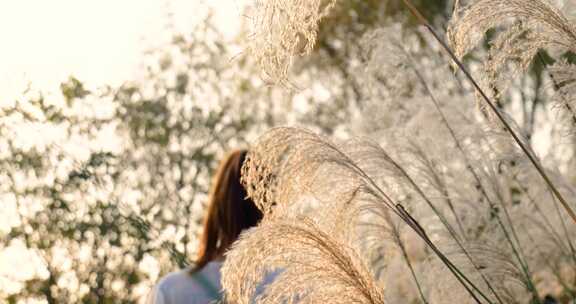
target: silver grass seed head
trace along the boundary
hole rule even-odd
[[[479,45],[488,30],[493,29],[500,29],[494,39],[490,42],[491,46],[488,51],[487,58],[484,64],[484,74],[480,81],[484,91],[495,99],[499,99],[510,85],[516,76],[527,71],[540,50],[547,50],[550,54],[576,51],[576,24],[568,18],[548,0],[481,0],[455,12],[447,31],[448,40],[458,58],[461,59]],[[481,110],[487,113],[484,109],[481,105]],[[480,101],[479,95],[476,100]]]
[[[250,150],[242,170],[242,182],[247,190],[248,196],[252,198],[260,209],[268,216],[279,216],[284,210],[304,201],[309,204],[311,200],[321,204],[325,203],[336,206],[340,203],[345,203],[350,201],[360,185],[352,161],[333,143],[307,130],[302,129],[281,127],[273,129],[263,135]]]
[[[323,302],[336,303],[384,303],[382,291],[375,282],[371,273],[355,250],[337,240],[325,232],[310,219],[302,217],[295,219],[279,219],[266,222],[242,235],[240,240],[228,254],[222,270],[223,276],[222,280],[227,300],[233,303],[255,303],[278,303],[284,301],[288,303],[317,303]],[[255,292],[261,281],[272,273],[276,274],[274,279],[257,298]]]
[[[253,9],[252,22],[252,38],[246,50],[250,55],[254,57],[262,69],[264,78],[273,83],[287,84],[289,71],[295,57],[307,55],[312,52],[317,39],[319,25],[320,21],[328,15],[336,3],[336,0],[257,0]]]

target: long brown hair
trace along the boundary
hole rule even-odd
[[[262,214],[251,199],[247,198],[246,192],[240,181],[242,165],[246,156],[246,150],[235,150],[228,154],[221,162],[212,182],[208,205],[208,209],[204,220],[203,229],[200,240],[198,256],[192,272],[198,271],[211,261],[223,255],[230,246],[238,237],[243,230],[256,225],[262,219]]]

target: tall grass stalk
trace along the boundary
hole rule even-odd
[[[441,260],[457,278],[474,299],[480,303],[474,292],[476,292],[489,303],[492,303],[490,299],[462,272],[453,264],[449,260],[444,254],[442,254],[428,237],[424,230],[414,218],[405,210],[401,204],[396,204],[396,210],[401,212],[396,212],[428,245],[438,256]],[[398,163],[381,148],[378,148],[378,151],[395,169],[411,186],[433,211],[435,215],[439,218],[443,225],[448,231],[459,247],[471,261],[472,264],[475,265],[470,254],[469,254],[459,238],[455,230],[442,213],[431,201],[425,193],[414,180],[399,163]],[[374,186],[378,189],[381,189],[376,185]],[[495,292],[491,287],[492,292]],[[490,283],[486,280],[488,284]]]
[[[267,172],[265,167],[270,165],[279,166],[275,163],[260,163],[256,160],[252,160],[259,150],[264,153],[261,157],[268,159],[278,153],[282,153],[282,160],[292,164],[292,168],[282,167],[281,174],[289,174],[291,178],[285,182],[297,180],[293,175],[299,172],[311,176],[310,168],[317,167],[317,163],[323,163],[330,162],[353,173],[353,178],[358,180],[363,186],[365,193],[375,199],[370,206],[374,210],[392,211],[418,235],[448,269],[456,279],[474,300],[479,304],[483,303],[479,298],[475,290],[490,304],[490,301],[445,254],[440,251],[421,226],[401,204],[395,202],[350,155],[334,144],[310,132],[296,128],[275,128],[262,137],[269,138],[252,149],[248,157],[248,162],[243,168],[245,186],[249,189],[248,195],[255,198],[262,210],[270,210],[269,206],[262,205],[270,203],[269,199],[273,198],[266,194],[259,193],[258,187],[264,187],[266,191],[271,191],[262,183],[271,180],[262,177],[273,173]],[[294,155],[286,155],[286,150],[281,147],[290,146]],[[273,207],[281,212],[286,206],[279,204]],[[276,218],[273,211],[268,217],[272,222]],[[378,145],[378,152],[384,152],[382,148]],[[306,154],[302,155],[300,149],[305,149]],[[388,155],[379,153],[373,153],[369,155]],[[297,171],[287,170],[297,168]],[[282,177],[276,176],[276,178],[282,179]],[[265,201],[260,201],[261,197]],[[304,167],[308,167],[307,171]]]
[[[556,203],[555,205],[555,210],[559,218],[559,220],[563,229],[563,231],[567,240],[569,248],[570,248],[571,256],[575,264],[574,265],[576,270],[576,250],[572,241],[572,240],[569,235],[568,229],[560,211]],[[553,195],[552,197],[553,201],[555,198]]]
[[[519,188],[522,193],[526,196],[528,200],[531,204],[538,215],[538,219],[539,218],[543,220],[543,224],[539,225],[545,233],[549,234],[551,239],[555,244],[559,248],[565,253],[574,256],[574,252],[572,249],[564,247],[566,246],[562,241],[562,236],[555,230],[550,221],[535,200],[516,177],[512,177],[514,181]],[[570,238],[568,237],[568,233],[560,211],[557,204],[554,204],[556,212],[559,217],[563,227],[565,228],[566,236],[569,247],[572,247]]]
[[[525,284],[529,291],[533,294],[534,300],[537,303],[541,303],[539,294],[532,279],[532,275],[529,268],[528,264],[526,261],[519,239],[505,203],[501,197],[497,200],[500,202],[500,206],[504,212],[510,231],[506,228],[505,224],[499,216],[496,216],[497,222],[503,232],[506,239],[509,244],[511,249],[521,268],[522,273],[524,276]],[[494,191],[497,193],[499,191]]]
[[[436,168],[433,161],[427,154],[421,146],[414,142],[410,142],[412,143],[411,148],[414,149],[414,154],[419,156],[425,164],[424,164],[427,168],[438,189],[440,193],[452,215],[455,219],[457,226],[460,231],[462,239],[467,242],[466,232],[464,226],[459,217],[457,213],[449,193],[448,188],[441,175]]]
[[[425,231],[421,226],[401,204],[397,204],[395,209],[396,209],[398,215],[418,234],[447,267],[451,271],[455,277],[468,293],[475,301],[477,303],[482,303],[471,288],[471,287],[477,291],[478,291],[480,295],[490,303],[491,303],[489,299],[469,280],[461,270],[457,267],[441,252],[427,235]]]
[[[400,238],[400,235],[396,232],[399,232],[395,229],[393,237],[396,239],[401,250],[402,256],[410,271],[412,277],[416,285],[419,294],[421,299],[424,304],[428,304],[429,303],[425,296],[423,292],[422,287],[419,281],[413,266],[410,260],[405,247],[403,243]]]
[[[433,211],[447,230],[458,246],[463,252],[475,269],[479,271],[481,275],[488,287],[498,300],[499,303],[502,303],[497,294],[487,279],[482,273],[472,257],[458,236],[455,230],[442,213],[432,202],[418,184],[414,180],[404,169],[404,168],[390,157],[386,155],[389,161],[408,182],[411,186]],[[486,300],[491,303],[488,297],[474,284],[465,276],[462,278],[477,292]]]
[[[483,195],[488,201],[491,206],[491,210],[495,208],[494,204],[487,194],[478,176],[471,165],[466,153],[463,148],[454,131],[447,119],[438,102],[424,78],[415,66],[415,64],[409,53],[405,52],[410,61],[409,65],[412,69],[423,86],[430,99],[439,113],[443,122],[447,128],[458,149],[462,154],[466,163],[468,171],[470,170]],[[532,280],[528,264],[521,249],[520,242],[505,203],[501,201],[501,204],[512,232],[508,232],[503,222],[499,218],[499,214],[494,214],[498,219],[499,224],[519,263],[525,276],[525,280],[528,288],[533,293],[535,298],[539,299],[533,280]],[[559,247],[565,250],[563,245],[559,237],[552,227],[548,220],[536,203],[532,201],[535,207],[550,228],[549,234],[551,234],[553,239],[558,243]],[[568,232],[560,213],[559,215],[566,235],[567,241],[571,249],[569,254],[575,258],[572,242],[568,236]],[[491,285],[479,269],[477,269],[491,290],[497,295],[491,287]],[[525,193],[526,192],[520,182],[516,178],[515,180]],[[555,209],[560,212],[557,204],[554,204]],[[463,249],[464,253],[468,256],[467,250]],[[476,267],[472,260],[472,264]],[[552,198],[555,199],[554,195]]]
[[[488,196],[480,179],[474,170],[470,161],[459,139],[458,139],[454,130],[450,124],[444,112],[441,108],[435,96],[428,85],[426,81],[416,67],[414,61],[411,56],[407,54],[409,61],[409,66],[413,71],[423,86],[426,92],[440,116],[443,123],[446,127],[457,148],[461,153],[466,164],[466,168],[471,172],[479,189],[482,189],[483,196],[488,199]],[[454,239],[474,268],[480,275],[483,281],[499,303],[503,304],[502,300],[488,279],[480,268],[464,245],[453,235]]]
[[[413,265],[410,259],[404,242],[401,237],[400,228],[393,221],[388,212],[383,214],[383,216],[390,227],[392,239],[394,243],[400,249],[402,257],[404,261],[409,269],[412,278],[415,284],[421,299],[424,304],[429,304],[429,302],[424,294],[422,286],[419,280]],[[370,226],[374,226],[378,230],[383,230],[387,229],[380,225],[372,223],[365,223],[364,225]]]
[[[486,94],[450,48],[436,32],[434,29],[426,19],[409,0],[402,0],[412,14],[434,37],[446,51],[458,67],[465,75],[467,79],[471,82],[474,87],[481,96],[486,105],[491,109],[507,131],[525,154],[548,186],[557,198],[563,207],[572,219],[576,225],[576,214],[572,209],[569,204],[551,180],[540,163],[534,155],[529,147],[521,140],[520,136],[515,132],[499,110]]]

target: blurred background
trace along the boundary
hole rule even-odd
[[[78,1],[59,0],[55,1],[0,1],[0,8],[0,155],[0,303],[115,303],[136,302],[144,297],[162,272],[187,263],[183,257],[194,251],[197,225],[200,220],[213,163],[224,150],[244,144],[251,118],[234,97],[242,82],[253,82],[247,72],[237,78],[233,75],[241,72],[232,58],[240,51],[234,46],[243,21],[243,1]],[[223,112],[226,104],[231,105],[230,112]]]
[[[265,83],[257,63],[243,53],[245,41],[250,41],[250,12],[253,0],[122,0],[103,0],[0,1],[0,303],[139,303],[161,275],[188,264],[195,254],[198,231],[213,168],[226,150],[247,146],[269,127],[296,124],[336,138],[347,138],[352,134],[379,137],[380,131],[406,120],[409,112],[420,106],[396,102],[382,106],[382,99],[407,100],[421,94],[414,85],[403,85],[415,79],[367,72],[368,50],[357,41],[375,27],[386,26],[402,39],[402,31],[410,32],[409,46],[433,88],[441,88],[452,100],[464,96],[473,99],[457,82],[445,80],[453,76],[436,48],[425,51],[426,38],[405,13],[399,1],[351,0],[343,2],[320,26],[320,39],[312,55],[295,62],[291,75],[296,91]],[[547,119],[541,110],[548,105],[537,94],[502,105],[513,110],[528,134]],[[452,0],[415,1],[440,30],[445,28],[454,4]],[[543,133],[529,137],[549,144],[557,130],[546,124]],[[565,164],[574,158],[558,149],[556,157]],[[544,83],[529,84],[536,93]],[[368,80],[378,83],[378,92],[370,85]],[[542,77],[534,73],[532,80]]]

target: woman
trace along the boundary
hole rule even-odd
[[[155,287],[147,303],[162,304],[193,304],[208,303],[219,300],[221,296],[220,271],[225,253],[243,230],[256,225],[262,217],[262,213],[248,197],[240,182],[241,168],[246,155],[246,151],[238,150],[229,154],[222,162],[214,178],[209,199],[208,209],[204,221],[197,260],[193,268],[170,273],[162,279]]]

